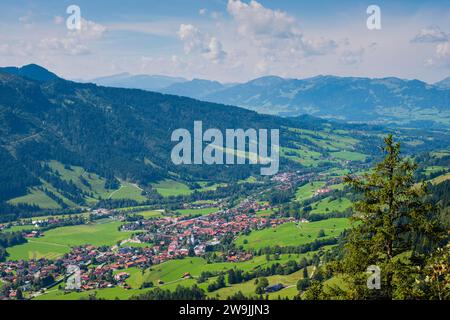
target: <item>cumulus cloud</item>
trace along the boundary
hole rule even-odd
[[[227,10],[233,19],[238,33],[243,37],[266,50],[283,48],[283,50],[299,53],[305,56],[328,54],[336,49],[337,45],[335,41],[323,38],[319,39],[307,38],[303,33],[297,20],[286,13],[279,10],[268,9],[255,0],[251,0],[248,4],[239,0],[228,0]]]
[[[107,29],[106,28],[106,27],[100,24],[82,18],[81,21],[81,29],[79,30],[73,30],[69,31],[69,36],[73,37],[77,37],[80,39],[90,40],[94,40],[102,38]]]
[[[6,43],[0,44],[0,55],[5,56],[13,56],[28,57],[33,54],[34,49],[33,45],[28,42],[20,41],[16,43]]]
[[[81,30],[69,30],[65,36],[61,37],[47,37],[40,40],[38,47],[43,50],[56,54],[73,55],[84,55],[92,53],[88,46],[90,41],[101,39],[106,31],[106,27],[100,24],[82,18],[81,23]],[[57,17],[54,18],[54,24],[62,24],[61,20]]]
[[[411,42],[420,43],[433,43],[444,42],[450,40],[450,35],[441,30],[438,26],[432,26],[425,28],[421,29],[418,33],[411,41]]]
[[[433,57],[426,60],[425,65],[429,67],[450,67],[450,42],[448,41],[446,42],[442,42],[437,45],[435,49],[435,53]]]
[[[51,52],[55,54],[74,55],[84,55],[92,53],[87,46],[75,38],[70,37],[62,38],[54,37],[52,38],[45,38],[40,41],[38,45],[39,48],[48,52]]]
[[[250,36],[248,35],[265,37],[269,36],[285,38],[289,38],[295,36],[301,36],[302,34],[297,25],[296,20],[285,13],[277,10],[272,10],[266,8],[256,1],[252,0],[249,4],[243,2],[239,0],[229,0],[227,7],[229,14],[233,17],[237,24],[239,33],[245,36]]]
[[[421,29],[417,35],[410,42],[419,43],[430,43],[435,45],[434,56],[429,58],[425,61],[425,65],[429,67],[450,67],[450,34],[443,31],[437,26],[434,26],[422,29]]]
[[[223,49],[222,43],[215,37],[209,35],[209,34],[202,32],[196,27],[191,24],[181,24],[178,33],[179,38],[183,41],[184,45],[184,50],[186,54],[199,53],[206,58],[216,63],[223,61],[226,57],[226,53]]]

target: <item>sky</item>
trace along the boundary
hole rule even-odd
[[[450,76],[450,0],[417,1],[413,0],[380,1],[320,0],[131,0],[124,1],[62,0],[1,0],[0,5],[0,66],[19,66],[31,63],[39,64],[67,79],[88,79],[126,72],[133,74],[153,74],[215,80],[223,82],[244,82],[261,76],[274,75],[290,78],[304,78],[320,75],[371,77],[397,77],[407,79],[417,79],[432,83]],[[80,29],[68,28],[67,21],[73,25],[73,11],[66,13],[70,5],[76,5],[80,10]],[[374,11],[367,12],[370,5],[376,5],[381,13],[373,20]],[[379,22],[380,29],[368,28],[367,19],[372,23]]]

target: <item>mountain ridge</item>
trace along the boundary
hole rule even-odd
[[[257,78],[244,83],[232,84],[224,84],[217,81],[198,79],[173,83],[166,87],[153,90],[165,93],[189,97],[206,101],[229,105],[235,105],[262,113],[284,116],[295,116],[303,114],[309,114],[318,117],[356,122],[362,122],[387,123],[392,122],[402,124],[427,125],[431,123],[439,127],[450,127],[450,80],[445,79],[435,84],[431,84],[415,79],[403,79],[396,77],[369,78],[365,77],[348,77],[329,75],[322,75],[301,79],[293,79],[270,75]]]

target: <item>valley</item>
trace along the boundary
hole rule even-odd
[[[383,138],[391,133],[401,145],[403,155],[419,164],[414,177],[417,181],[425,181],[433,192],[432,200],[440,206],[440,220],[448,228],[448,198],[445,194],[450,180],[450,133],[442,128],[399,127],[394,129],[380,125],[347,123],[322,119],[305,115],[287,118],[261,114],[240,108],[140,90],[103,87],[66,81],[39,69],[45,82],[0,71],[0,159],[0,282],[0,297],[45,300],[112,299],[152,299],[184,295],[217,299],[262,298],[275,299],[304,297],[312,281],[323,283],[326,292],[341,284],[340,273],[326,273],[322,266],[334,263],[342,255],[344,237],[354,228],[355,204],[362,198],[343,180],[373,172],[374,165],[383,159]],[[261,176],[258,166],[242,165],[211,166],[203,165],[174,165],[170,159],[172,130],[191,127],[198,119],[206,128],[229,128],[280,129],[280,171],[272,176]],[[65,289],[69,280],[65,272],[70,264],[81,268],[81,287],[76,290]]]

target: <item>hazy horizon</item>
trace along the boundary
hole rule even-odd
[[[174,0],[164,2],[133,0],[126,4],[97,1],[58,2],[21,0],[17,1],[3,1],[0,5],[0,26],[4,32],[0,36],[0,65],[23,65],[32,62],[39,64],[68,79],[91,79],[126,72],[133,74],[151,74],[214,80],[224,83],[244,82],[267,75],[301,79],[323,74],[327,75],[377,78],[394,77],[405,79],[418,79],[431,84],[450,76],[450,4],[445,1],[378,1],[374,3],[368,1],[319,1],[308,3],[287,1],[247,0],[210,1],[200,0],[189,2]],[[375,3],[381,10],[381,30],[369,30],[366,25],[368,17],[367,8]],[[66,21],[71,15],[65,11],[73,3],[81,9],[81,30],[67,30]]]

